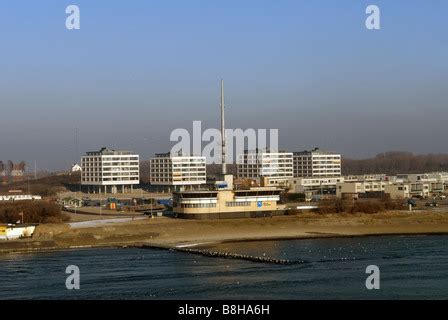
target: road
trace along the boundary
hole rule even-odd
[[[104,225],[117,223],[130,222],[130,221],[148,219],[148,217],[143,217],[139,216],[141,217],[127,218],[105,219],[100,220],[96,220],[84,221],[68,223],[69,226],[74,229],[88,228],[104,226]]]

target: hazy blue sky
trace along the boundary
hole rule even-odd
[[[192,120],[202,120],[205,127],[219,127],[219,78],[226,80],[227,124],[228,128],[279,128],[280,147],[300,151],[317,145],[353,157],[364,157],[388,150],[405,150],[415,152],[448,152],[448,2],[443,0],[395,1],[329,0],[325,1],[247,0],[164,0],[152,1],[46,0],[36,1],[10,0],[0,2],[0,159],[24,160],[30,163],[36,159],[40,169],[65,169],[74,161],[74,129],[79,128],[79,153],[104,146],[134,150],[144,159],[156,152],[168,151],[172,145],[169,140],[170,132],[176,128],[192,129]],[[365,7],[374,3],[381,8],[381,31],[370,31],[365,28]],[[81,31],[65,29],[65,7],[70,4],[79,5],[81,12]]]

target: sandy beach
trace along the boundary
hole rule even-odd
[[[358,236],[396,234],[441,234],[448,233],[448,213],[438,212],[389,212],[378,214],[356,214],[346,215],[306,213],[295,216],[287,216],[268,218],[200,221],[192,220],[185,220],[162,217],[136,220],[125,219],[114,223],[109,223],[77,228],[71,227],[67,224],[43,224],[38,226],[32,239],[25,239],[14,241],[4,241],[0,243],[0,253],[23,252],[29,252],[88,247],[102,247],[150,245],[160,247],[166,247],[204,245],[228,241],[238,241],[324,237]]]

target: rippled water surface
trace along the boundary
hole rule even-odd
[[[206,257],[178,252],[153,249],[101,249],[29,254],[12,254],[0,257],[0,299],[51,299],[55,298],[74,299],[311,299],[448,299],[448,236],[383,236],[375,237],[319,239],[283,241],[264,241],[221,244],[212,249],[300,261],[304,263],[289,265],[279,265],[256,263],[248,261]],[[374,264],[381,269],[381,290],[370,291],[365,288],[366,266]],[[68,265],[78,265],[81,275],[81,290],[67,290],[65,286],[66,275],[65,270]]]

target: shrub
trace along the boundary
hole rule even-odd
[[[406,209],[404,205],[403,207],[404,201],[402,200],[392,200],[389,198],[384,202],[385,206],[385,210],[401,210]]]
[[[368,214],[381,212],[386,210],[385,209],[384,202],[383,202],[376,200],[370,200],[366,201],[356,201],[352,207],[351,209],[351,213],[366,213]]]
[[[286,214],[292,216],[298,215],[302,212],[300,210],[296,209],[292,209],[288,210]]]
[[[33,201],[21,201],[0,203],[0,223],[14,223],[21,219],[20,213],[24,212],[24,219],[26,223],[59,223],[69,220],[68,216],[64,215],[61,211],[59,206],[55,204],[44,201],[39,201],[35,200]]]
[[[282,193],[282,201],[285,202],[301,202],[305,201],[305,194],[301,193]]]
[[[360,200],[350,201],[352,200],[332,199],[322,200],[319,204],[318,212],[323,214],[334,213],[365,213],[369,214],[382,212],[390,210],[402,210],[403,208],[402,204],[399,200],[381,199]]]
[[[346,201],[341,199],[324,199],[319,202],[318,207],[318,212],[323,214],[334,213],[338,213],[347,212],[347,208],[351,207],[350,201]]]

